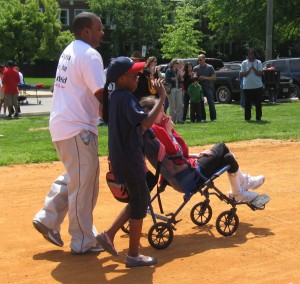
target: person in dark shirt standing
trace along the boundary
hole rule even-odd
[[[209,106],[210,117],[211,121],[213,121],[217,119],[215,106],[214,97],[214,88],[213,83],[216,79],[216,74],[214,69],[212,65],[210,65],[205,62],[206,58],[204,54],[200,54],[198,57],[199,65],[195,66],[193,70],[196,74],[202,87],[204,94],[204,95],[207,99],[207,102]],[[206,116],[205,118],[203,115],[202,120],[206,120]]]

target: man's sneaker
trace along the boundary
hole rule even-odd
[[[87,251],[83,252],[77,252],[72,249],[71,248],[71,253],[74,254],[78,254],[93,253],[99,253],[105,251],[103,247],[98,244],[96,244],[96,245],[88,249]]]
[[[41,233],[44,238],[51,243],[57,246],[62,247],[64,244],[62,240],[59,232],[55,232],[54,230],[50,229],[37,220],[33,220],[33,225],[36,230],[40,233]]]
[[[136,257],[132,257],[127,255],[126,258],[125,263],[126,267],[133,267],[146,266],[150,266],[157,263],[157,259],[153,257],[145,256],[140,254],[140,255]]]
[[[248,191],[250,189],[256,189],[260,187],[264,182],[265,181],[265,177],[262,175],[256,176],[252,176],[249,174],[244,174],[244,179],[242,183],[241,184],[242,189],[245,189],[243,190]]]
[[[242,189],[240,189],[239,193],[240,194],[234,195],[231,193],[229,193],[229,196],[232,198],[236,198],[234,199],[238,202],[245,202],[249,203],[259,195],[257,192],[253,192],[245,191]]]

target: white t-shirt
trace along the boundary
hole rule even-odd
[[[23,75],[21,72],[19,72],[20,84],[24,84],[24,80]]]
[[[99,102],[94,94],[99,90],[103,88],[106,80],[103,70],[103,61],[101,55],[96,50],[86,43],[80,40],[75,40],[66,47],[61,56],[58,64],[54,86],[53,96],[50,117],[50,132],[52,137],[52,141],[58,141],[68,139],[75,136],[83,130],[88,130],[98,135],[97,121],[99,114]]]
[[[257,76],[252,69],[247,77],[243,77],[243,89],[255,89],[263,87],[262,78],[261,76]],[[253,64],[258,71],[262,71],[263,69],[262,64],[260,60],[255,59],[254,62],[250,62],[247,58],[247,60],[242,61],[241,72],[246,72]]]

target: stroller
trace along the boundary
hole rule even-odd
[[[27,95],[26,91],[29,90],[35,90],[36,92],[36,96],[37,104],[41,104],[41,100],[39,100],[38,93],[37,94],[38,89],[40,89],[44,88],[44,84],[43,83],[35,84],[27,84],[25,83],[21,84],[22,83],[18,84],[18,87],[20,91],[23,91],[23,95],[20,95],[18,98],[18,102],[22,104],[26,104],[28,105]]]
[[[216,220],[216,228],[219,233],[224,236],[229,236],[235,233],[239,225],[239,219],[237,213],[237,205],[246,205],[254,211],[264,209],[266,203],[270,201],[270,197],[265,194],[260,195],[254,199],[251,203],[242,202],[238,202],[224,194],[215,186],[214,181],[216,179],[228,170],[230,166],[226,166],[214,173],[211,177],[207,178],[189,163],[185,158],[180,155],[174,155],[172,156],[166,155],[163,144],[156,138],[152,130],[150,128],[146,133],[146,139],[145,154],[147,159],[156,170],[156,175],[150,174],[146,175],[146,179],[148,183],[147,176],[151,176],[149,190],[151,191],[157,183],[157,191],[152,198],[148,207],[148,212],[151,216],[154,224],[149,230],[148,235],[148,240],[151,246],[157,249],[163,249],[168,247],[172,242],[177,223],[182,220],[175,219],[184,207],[195,194],[200,193],[205,199],[197,203],[191,208],[190,217],[192,222],[198,226],[202,226],[208,223],[212,217],[212,209],[210,205],[210,196],[214,195],[232,207],[228,210],[221,212]],[[160,195],[168,185],[177,191],[184,193],[183,201],[176,211],[165,216],[164,213]],[[155,214],[152,203],[157,198],[160,211],[160,214]],[[122,227],[123,232],[129,233],[129,222]],[[178,159],[184,163],[175,163]],[[158,184],[159,175],[162,178]],[[128,197],[128,191],[125,195]]]

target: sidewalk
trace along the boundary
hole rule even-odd
[[[25,95],[27,99],[23,102],[19,103],[21,111],[22,112],[18,115],[21,117],[30,116],[49,115],[50,113],[51,106],[52,100],[52,92],[48,89],[38,89],[36,90],[26,90],[26,94]]]

